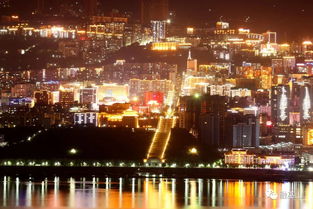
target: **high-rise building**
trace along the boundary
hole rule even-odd
[[[264,33],[264,41],[270,44],[276,44],[277,42],[277,34],[276,32],[272,32],[268,31],[269,32]]]
[[[274,76],[276,73],[276,75],[279,74],[283,74],[283,60],[281,59],[272,59],[272,67]]]
[[[247,116],[243,116],[243,121],[244,122],[233,125],[233,134],[232,147],[240,148],[247,147],[258,147],[259,145],[260,126],[259,121],[257,117],[253,115],[245,115]]]
[[[147,25],[152,21],[164,21],[168,19],[169,17],[169,11],[168,0],[140,0],[141,19],[141,23]]]
[[[301,86],[300,95],[300,102],[299,102],[301,105],[300,109],[301,123],[302,125],[307,124],[312,124],[313,120],[312,112],[313,108],[313,89],[311,85],[303,85],[305,86]]]
[[[192,133],[196,135],[198,131],[197,130],[199,126],[199,120],[201,105],[201,98],[197,96],[185,96],[180,98],[179,103],[178,111],[179,117],[179,128],[183,128]]]
[[[197,71],[198,68],[197,59],[193,59],[191,55],[191,51],[189,51],[187,62],[187,71],[188,69],[193,71]]]
[[[289,124],[289,120],[290,104],[289,102],[290,98],[290,87],[287,85],[280,85],[272,87],[271,103],[272,111],[272,118],[274,123],[278,123]]]
[[[34,91],[34,96],[36,105],[48,105],[50,100],[50,95],[48,91],[36,91],[35,93]]]
[[[259,144],[260,126],[260,122],[259,115],[255,113],[252,113],[249,108],[240,109],[242,108],[229,109],[224,119],[222,134],[223,138],[221,138],[220,147],[234,147],[238,148],[249,147],[258,147],[260,143]]]
[[[224,121],[226,110],[226,97],[222,96],[215,95],[213,96],[208,95],[204,95],[202,96],[201,97],[201,112],[199,122],[199,130],[200,140],[206,144],[217,147],[221,145],[222,144],[222,140],[224,136]]]
[[[59,97],[59,101],[62,105],[66,106],[70,106],[74,104],[74,92],[70,90],[64,90],[60,91]]]
[[[29,83],[20,83],[22,84],[17,84],[12,87],[11,89],[11,93],[12,97],[32,97],[33,95],[34,90],[35,92],[35,84]]]
[[[98,124],[98,113],[92,112],[89,112],[85,113],[75,113],[74,116],[74,124],[79,125],[90,125],[97,126]]]
[[[271,103],[272,111],[272,120],[274,124],[274,138],[275,142],[288,142],[291,140],[290,135],[290,115],[290,87],[287,85],[280,85],[272,87]]]
[[[296,66],[296,60],[295,56],[284,56],[283,59],[283,65],[284,73],[288,75],[291,71],[292,73],[292,70],[294,70]]]
[[[167,22],[165,21],[151,21],[152,32],[153,38],[153,42],[159,42],[163,41],[166,37],[166,30]]]
[[[167,97],[168,93],[174,90],[174,84],[169,80],[146,80],[134,79],[130,79],[129,84],[130,90],[129,88],[129,93],[131,97],[139,97],[144,96],[144,93],[147,92],[153,91],[162,92],[164,95],[164,97]]]
[[[80,89],[80,103],[83,104],[89,104],[96,103],[97,101],[97,89],[95,88],[89,87],[91,88],[86,88]]]

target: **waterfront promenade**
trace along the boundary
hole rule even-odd
[[[92,176],[124,177],[154,177],[177,178],[203,178],[226,179],[236,179],[262,181],[300,181],[313,180],[313,172],[307,171],[288,171],[272,169],[249,169],[227,168],[204,168],[160,167],[132,167],[124,166],[118,167],[114,166],[110,167],[101,167],[91,166],[79,167],[57,166],[0,166],[0,175],[17,176],[44,177],[61,176],[67,177]]]

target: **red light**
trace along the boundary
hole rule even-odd
[[[87,37],[83,36],[82,35],[79,39],[82,41],[87,40]]]
[[[272,126],[273,125],[272,121],[267,121],[266,124],[266,126]]]

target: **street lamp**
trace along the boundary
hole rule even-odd
[[[69,150],[69,153],[72,155],[78,154],[76,153],[78,152],[77,149],[73,148]]]
[[[200,98],[200,94],[198,93],[197,93],[193,96],[197,99]]]
[[[198,154],[198,150],[194,147],[189,149],[189,154],[196,155]]]

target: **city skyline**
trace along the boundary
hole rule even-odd
[[[200,0],[189,1],[167,0],[33,0],[29,2],[14,0],[0,0],[0,180],[0,206],[13,208],[19,206],[48,208],[55,207],[74,208],[86,201],[93,201],[86,208],[132,207],[144,208],[219,207],[304,208],[312,205],[313,183],[313,28],[312,2],[303,1],[264,0],[260,1]]]
[[[186,1],[183,4],[181,1],[173,0],[169,0],[169,10],[175,12],[176,16],[174,23],[185,25],[201,25],[208,23],[209,28],[218,20],[228,21],[239,27],[249,27],[257,31],[272,30],[280,32],[282,35],[278,38],[283,41],[297,40],[303,38],[309,38],[313,32],[311,28],[313,28],[310,20],[313,19],[313,15],[309,12],[313,9],[309,1],[304,0],[298,1],[284,1],[280,0],[268,1],[254,1],[240,0],[235,2],[227,0],[222,2],[215,0],[209,2],[204,0]],[[122,11],[129,11],[133,12],[136,18],[140,20],[140,4],[141,0],[136,0],[126,1],[122,0],[112,1],[108,1],[98,0],[103,6],[103,12],[108,13],[113,9],[118,9]],[[13,11],[18,12],[26,12],[30,13],[32,4],[24,5],[23,1],[15,0],[13,5],[17,5]]]

